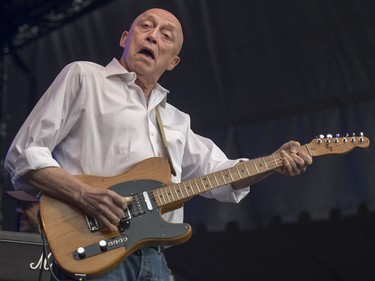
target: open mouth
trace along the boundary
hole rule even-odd
[[[154,52],[153,54],[152,50],[144,48],[145,49],[141,49],[139,53],[145,55],[145,56],[150,58],[154,60],[155,59]]]

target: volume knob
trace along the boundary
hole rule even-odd
[[[79,247],[77,250],[78,255],[80,258],[84,258],[85,256],[85,249],[83,247]]]
[[[99,248],[100,246],[101,251],[106,251],[107,249],[107,242],[105,240],[101,240],[99,243]]]

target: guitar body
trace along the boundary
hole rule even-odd
[[[151,191],[164,185],[169,184],[170,172],[168,164],[163,158],[151,158],[140,163],[124,174],[114,177],[78,176],[78,178],[93,187],[110,189],[125,197],[131,197],[136,199],[129,206],[129,215],[125,220],[122,228],[115,232],[111,232],[103,228],[91,231],[85,214],[81,212],[78,208],[49,196],[43,195],[40,208],[42,224],[50,248],[57,263],[68,275],[85,274],[91,278],[105,273],[117,265],[136,250],[146,246],[171,245],[183,243],[191,237],[191,227],[187,224],[172,224],[163,220],[161,215],[165,212],[183,205],[177,204],[168,210],[158,207]],[[102,240],[107,241],[108,247],[103,251],[98,244]],[[81,247],[85,248],[85,254],[81,256],[77,254],[77,249]],[[144,192],[150,195],[148,202],[145,202]]]

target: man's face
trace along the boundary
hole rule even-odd
[[[152,82],[156,82],[165,70],[172,70],[178,64],[179,60],[178,54],[182,46],[183,38],[181,26],[177,19],[173,15],[166,11],[158,9],[151,9],[140,15],[133,23],[129,32],[124,32],[121,38],[120,45],[125,48],[120,62],[126,67],[128,71],[136,72],[139,77],[143,76]]]
[[[39,203],[35,202],[21,202],[20,206],[17,208],[17,212],[19,215],[19,231],[24,232],[35,232],[35,233],[39,232],[38,221],[38,217]]]

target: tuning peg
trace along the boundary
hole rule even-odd
[[[339,139],[338,139],[340,136],[340,134],[336,134],[335,137],[335,141],[333,142],[338,143],[339,141]]]
[[[349,135],[350,134],[346,133],[344,139],[343,137],[343,142],[346,143],[347,142],[347,138]]]
[[[323,143],[322,142],[323,137],[324,139],[324,135],[320,134],[319,136],[316,136],[317,142],[319,144]]]
[[[331,140],[333,136],[331,134],[327,134],[326,139],[326,143],[330,143],[330,138]]]
[[[353,133],[352,136],[351,141],[354,142],[355,142],[355,133]]]
[[[363,132],[359,132],[361,133],[358,135],[360,135],[360,139],[359,139],[361,143],[364,141],[364,136]]]

